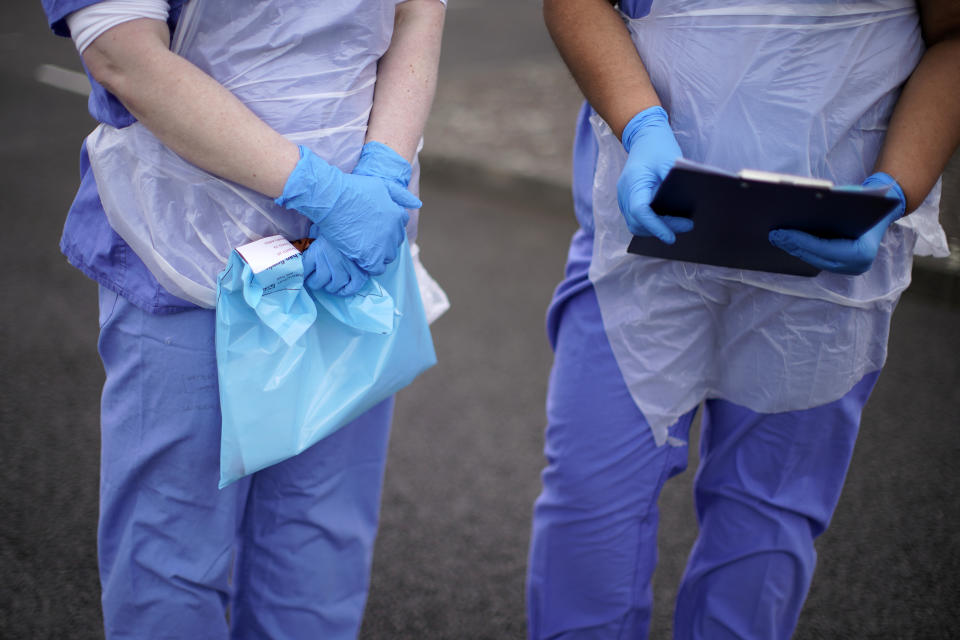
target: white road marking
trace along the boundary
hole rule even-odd
[[[63,68],[58,66],[48,64],[44,64],[37,67],[34,74],[35,78],[38,82],[52,86],[56,88],[86,96],[90,94],[91,90],[90,84],[85,74]]]

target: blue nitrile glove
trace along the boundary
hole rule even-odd
[[[412,174],[412,167],[406,160],[390,147],[377,141],[371,141],[364,144],[358,161],[352,173],[356,175],[372,176],[390,180],[406,189],[409,185]]]
[[[659,106],[653,106],[639,113],[631,119],[624,129],[621,137],[624,147],[628,153],[628,158],[617,184],[618,203],[631,233],[638,236],[655,236],[665,243],[672,244],[676,241],[675,233],[690,231],[693,227],[693,221],[687,218],[668,216],[658,216],[649,206],[659,186],[675,162],[682,154],[669,123],[665,110]]]
[[[405,237],[405,226],[409,218],[408,208],[419,208],[423,204],[408,191],[394,182],[377,177],[348,174],[329,164],[305,147],[301,146],[299,161],[287,180],[282,194],[274,201],[279,205],[295,210],[314,221],[321,235],[333,246],[371,275],[383,274],[386,265],[393,261]]]
[[[314,240],[303,254],[304,281],[306,286],[315,290],[323,290],[335,295],[349,296],[358,292],[369,281],[369,275],[352,261],[327,242],[323,236],[318,234],[316,224],[311,227],[310,235]]]
[[[892,177],[885,173],[879,172],[873,174],[864,180],[862,187],[887,187],[887,197],[898,202],[897,206],[876,224],[856,239],[828,239],[820,238],[798,230],[779,229],[770,232],[769,239],[773,245],[794,256],[820,269],[848,275],[859,275],[869,270],[876,257],[880,244],[889,225],[904,214],[906,207],[906,199],[900,186]]]

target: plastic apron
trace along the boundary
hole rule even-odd
[[[347,172],[355,166],[363,143],[375,87],[378,60],[389,47],[394,25],[395,0],[328,0],[319,5],[293,0],[202,0],[187,3],[170,47],[222,84],[267,124],[293,142],[307,146],[325,160]],[[103,205],[112,228],[129,244],[163,286],[173,294],[209,309],[215,306],[216,279],[234,248],[272,234],[294,239],[305,237],[311,223],[306,217],[274,204],[271,198],[212,175],[179,158],[138,122],[121,130],[102,124],[88,137],[87,147]],[[447,306],[445,295],[419,264],[417,247],[411,246],[429,319],[437,317]],[[414,236],[417,218],[414,211],[408,230]],[[419,166],[415,166],[411,190],[416,191]]]
[[[593,193],[595,236],[590,271],[609,341],[632,397],[649,422],[660,445],[668,440],[668,426],[707,397],[720,397],[762,413],[812,408],[840,398],[865,374],[883,367],[891,315],[901,292],[909,285],[913,253],[947,255],[946,238],[938,222],[939,182],[916,212],[890,228],[871,271],[855,277],[826,273],[807,278],[663,260],[626,254],[630,236],[617,203],[616,184],[627,155],[605,122],[595,114],[590,118],[599,146]],[[924,52],[913,0],[859,2],[796,0],[752,4],[728,0],[656,0],[648,17],[626,20],[634,42],[664,106],[685,157],[733,171],[750,168],[826,178],[838,184],[858,184],[871,172],[900,88]]]

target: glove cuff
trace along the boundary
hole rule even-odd
[[[296,210],[315,222],[320,222],[327,216],[334,206],[342,190],[342,172],[318,156],[305,146],[299,145],[300,159],[287,179],[282,193],[274,201],[277,205]]]
[[[884,172],[875,172],[864,180],[861,186],[886,186],[888,189],[886,193],[887,197],[894,197],[899,201],[900,205],[896,218],[902,217],[906,211],[906,200],[904,192],[898,182],[891,176]]]
[[[412,168],[409,162],[389,146],[378,141],[369,141],[363,145],[358,162],[352,174],[378,177],[390,180],[407,189],[412,176]]]
[[[669,128],[669,119],[667,113],[661,106],[657,105],[646,109],[635,115],[628,123],[625,127],[621,135],[622,144],[627,152],[629,153],[634,140],[639,132],[648,127],[664,126]]]

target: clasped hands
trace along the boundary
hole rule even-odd
[[[343,296],[351,295],[359,291],[372,275],[382,274],[389,263],[396,259],[398,250],[403,242],[410,209],[419,209],[422,202],[407,190],[412,172],[410,164],[387,145],[372,141],[365,144],[353,173],[346,173],[328,163],[305,147],[300,146],[300,159],[288,178],[282,193],[275,201],[278,205],[297,211],[313,222],[308,235],[316,239],[303,254],[305,282],[308,287]]]
[[[654,236],[669,245],[676,241],[676,234],[691,231],[694,222],[686,218],[658,215],[651,209],[650,204],[660,184],[682,153],[670,126],[666,112],[659,105],[639,112],[624,128],[621,138],[629,157],[617,183],[618,203],[630,232],[639,236]],[[820,269],[848,275],[862,274],[868,270],[875,259],[886,230],[893,221],[904,215],[906,204],[904,193],[896,181],[886,173],[878,172],[868,177],[861,186],[865,188],[886,187],[886,197],[897,202],[896,206],[882,219],[856,239],[824,239],[798,230],[780,229],[769,232],[769,241],[778,248]]]

